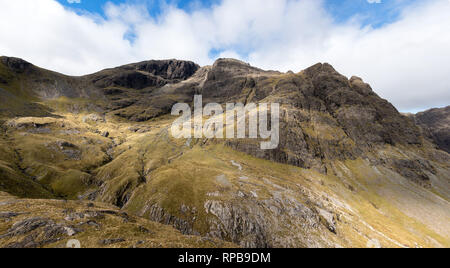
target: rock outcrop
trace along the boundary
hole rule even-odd
[[[200,237],[182,235],[173,228],[131,216],[111,206],[96,203],[53,200],[19,200],[0,191],[0,210],[7,208],[17,212],[0,212],[0,248],[39,248],[43,247],[64,248],[71,246],[79,246],[83,248],[136,247],[235,247],[235,245],[217,240],[207,239]],[[111,238],[111,234],[118,236],[117,238]],[[79,244],[77,245],[71,244],[72,240]]]
[[[26,61],[19,58],[9,57],[1,57],[0,60],[1,63],[14,72],[23,73],[28,70],[35,66],[32,65],[32,64]]]
[[[113,86],[119,87],[130,88],[139,90],[151,87],[161,87],[169,83],[176,83],[187,79],[193,75],[200,67],[192,62],[173,60],[167,60],[163,61],[147,61],[139,63],[126,65],[112,69],[105,70],[87,77],[91,79],[95,86],[102,88],[115,87]]]
[[[277,150],[265,151],[259,149],[259,144],[246,141],[230,141],[229,145],[233,148],[262,158],[307,168],[314,168],[326,172],[326,160],[344,159],[354,159],[366,155],[375,146],[394,145],[421,145],[422,141],[420,131],[413,121],[400,114],[393,105],[379,97],[361,78],[355,77],[349,79],[339,74],[330,64],[317,64],[298,74],[281,74],[276,72],[264,71],[235,60],[220,59],[209,69],[205,82],[198,87],[206,102],[226,103],[230,102],[253,103],[277,102],[281,104],[280,145]]]
[[[424,129],[426,135],[436,143],[440,149],[450,153],[450,106],[446,106],[448,107],[437,109],[433,109],[423,112],[417,114],[413,116],[416,123]]]

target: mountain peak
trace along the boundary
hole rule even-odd
[[[0,58],[0,62],[3,64],[11,70],[18,73],[22,73],[26,71],[32,67],[33,65],[30,63],[20,58],[3,56],[1,57]]]
[[[213,66],[227,65],[232,64],[237,65],[252,66],[248,63],[244,62],[244,61],[232,58],[219,58],[214,62]]]
[[[213,71],[214,70],[221,70],[226,72],[230,72],[235,74],[239,73],[246,74],[250,72],[262,72],[264,71],[260,69],[252,66],[250,64],[243,61],[231,58],[218,58],[212,66]]]
[[[331,64],[327,63],[318,63],[304,70],[305,73],[313,77],[314,76],[321,74],[321,73],[336,74],[338,73]]]

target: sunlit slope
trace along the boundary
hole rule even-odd
[[[146,148],[142,157],[148,165],[144,167],[145,180],[132,192],[128,187],[127,202],[123,209],[150,219],[174,225],[185,233],[208,235],[239,243],[243,246],[260,247],[264,246],[275,247],[303,246],[307,247],[324,246],[363,247],[378,240],[383,247],[421,246],[430,247],[449,246],[449,201],[382,166],[377,167],[362,159],[331,162],[336,174],[329,173],[325,175],[315,171],[276,163],[251,157],[213,142],[197,141],[174,141],[167,137],[166,130],[162,130],[153,138],[141,137],[135,142]],[[120,178],[120,172],[101,177],[108,180],[102,194],[111,200],[115,192],[127,193],[119,190],[110,191],[108,184]],[[449,174],[444,172],[436,175],[436,188],[448,187],[448,182],[437,178],[448,178]],[[120,157],[109,164],[120,166]],[[392,149],[387,146],[385,154]]]
[[[0,121],[0,190],[22,198],[64,199],[97,202],[98,206],[115,206],[114,211],[134,216],[138,222],[147,220],[173,226],[184,234],[227,241],[243,247],[450,247],[450,156],[426,138],[412,120],[399,114],[393,106],[380,98],[359,78],[348,79],[340,75],[330,65],[320,64],[296,74],[264,71],[234,60],[220,60],[212,66],[200,68],[194,64],[179,61],[147,62],[119,67],[83,77],[69,77],[46,71],[17,60],[0,66],[0,86],[8,95],[1,96]],[[242,139],[174,139],[169,130],[175,117],[169,115],[172,105],[177,102],[192,103],[194,94],[202,94],[205,102],[231,103],[278,102],[281,108],[280,145],[276,150],[259,150],[260,140]],[[89,246],[96,246],[99,239],[111,239],[114,222],[107,223],[109,233],[91,232]],[[59,208],[59,201],[35,201],[43,206],[35,212],[37,216],[46,209]],[[206,244],[169,242],[162,246],[210,246]],[[128,243],[117,243],[116,247],[133,246],[140,232],[129,234],[136,239]],[[0,241],[5,246],[22,240],[15,239]],[[12,205],[0,211],[25,209]],[[1,225],[0,236],[11,226]],[[63,240],[58,244],[44,244],[48,246],[62,246]],[[59,211],[54,220],[63,216]],[[78,209],[78,203],[69,203]],[[146,247],[156,246],[147,242]]]
[[[158,120],[134,128],[128,123],[111,124],[107,123],[83,123],[84,116],[80,116],[76,125],[65,122],[63,129],[54,122],[50,132],[23,136],[20,131],[9,134],[17,138],[17,146],[26,161],[22,161],[23,168],[40,183],[62,197],[90,199],[116,205],[131,214],[174,226],[186,234],[209,236],[251,247],[285,247],[294,246],[317,247],[363,247],[374,244],[389,247],[415,246],[434,247],[449,246],[449,228],[448,175],[448,166],[443,163],[432,163],[440,167],[433,177],[431,188],[426,188],[381,165],[376,166],[363,159],[328,162],[329,174],[323,174],[317,171],[277,163],[252,157],[233,150],[216,140],[177,140],[172,138],[168,130],[171,120]],[[387,146],[380,153],[387,157],[410,153],[407,149],[400,149]],[[81,160],[68,159],[65,150],[82,150]],[[61,121],[68,119],[33,119],[38,120]],[[63,144],[62,148],[57,146],[46,146],[52,144]],[[105,132],[109,132],[108,139],[101,135]]]

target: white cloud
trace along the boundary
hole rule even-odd
[[[81,0],[68,0],[66,1],[70,4],[75,4],[73,3],[80,4],[81,2]]]
[[[153,19],[142,6],[123,4],[119,6],[112,4],[106,6],[106,19],[90,14],[78,15],[52,0],[0,0],[0,54],[21,57],[41,66],[69,74],[85,74],[104,68],[141,60],[152,59],[175,58],[193,60],[203,65],[213,63],[209,51],[214,50],[218,56],[238,57],[260,67],[285,71],[290,70],[298,71],[318,62],[329,62],[345,75],[358,75],[370,82],[377,93],[391,101],[401,110],[406,111],[450,104],[450,69],[446,67],[450,59],[450,2],[446,0],[425,0],[403,11],[401,18],[396,22],[377,29],[363,28],[356,18],[347,24],[337,25],[323,7],[323,2],[316,0],[265,0],[262,5],[260,0],[225,0],[209,9],[198,8],[189,13],[167,4],[159,17]],[[131,30],[136,38],[132,43],[123,37]]]

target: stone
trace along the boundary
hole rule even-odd
[[[151,231],[146,228],[142,226],[139,226],[139,231],[142,233],[147,234],[151,233],[149,232]]]
[[[10,212],[0,212],[0,219],[9,219],[20,215],[20,213]]]
[[[34,231],[34,230],[52,223],[52,221],[48,219],[37,217],[33,218],[30,218],[16,223],[8,230],[6,234],[2,235],[0,235],[0,238],[9,237],[13,237],[19,235],[23,235],[28,233]]]
[[[101,245],[105,245],[106,246],[115,244],[124,242],[127,241],[123,238],[116,238],[114,239],[108,239],[102,240],[99,242]]]
[[[318,209],[321,219],[329,231],[336,234],[336,222],[335,218],[333,214],[327,211],[322,209]]]
[[[83,117],[82,121],[84,122],[82,123],[87,123],[91,122],[98,123],[102,123],[106,122],[105,118],[97,114],[90,114],[88,115]]]
[[[76,229],[69,227],[64,227],[64,229],[68,236],[72,236],[78,233]]]
[[[226,175],[223,174],[218,176],[217,175],[216,180],[221,186],[226,187],[232,187],[232,186],[231,182],[227,179]]]
[[[233,160],[231,160],[231,164],[239,169],[239,171],[242,171],[243,169],[241,165],[241,164],[238,163]]]

